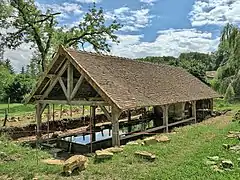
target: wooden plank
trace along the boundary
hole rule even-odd
[[[71,100],[71,96],[73,89],[73,67],[71,63],[68,64],[67,75],[67,98],[69,102]]]
[[[101,105],[99,106],[104,113],[108,120],[111,121],[112,118],[110,114],[106,108],[105,106]]]
[[[120,146],[120,142],[119,129],[119,123],[118,119],[120,115],[120,111],[117,108],[113,107],[112,108],[112,144],[113,148],[115,146]]]
[[[69,104],[74,105],[83,105],[88,106],[93,105],[91,106],[105,105],[103,106],[108,105],[106,102],[102,101],[70,101],[70,102],[66,100],[39,100],[40,103],[55,104],[66,104],[71,105]]]
[[[68,97],[67,90],[65,85],[62,79],[62,77],[59,77],[59,81],[60,85],[61,86],[64,93],[66,97],[67,99]]]
[[[42,99],[46,98],[49,94],[58,81],[59,79],[65,71],[67,68],[69,63],[66,62],[61,69],[57,75],[57,76],[52,79],[52,81],[47,89],[44,93],[42,97],[40,98]]]
[[[82,75],[81,75],[76,84],[71,94],[70,99],[71,101],[73,99],[80,87],[84,80],[84,76]]]

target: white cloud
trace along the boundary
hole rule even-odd
[[[25,66],[25,68],[27,64],[29,64],[31,58],[34,51],[33,49],[30,49],[30,44],[22,44],[20,47],[14,50],[6,49],[4,54],[4,58],[6,59],[9,58],[16,72],[20,72],[22,66]]]
[[[76,0],[76,2],[85,3],[99,3],[103,0]]]
[[[61,12],[61,15],[58,16],[64,19],[65,19],[69,18],[72,14],[73,13],[75,15],[79,15],[83,13],[82,8],[79,4],[73,3],[69,3],[65,2],[61,4],[41,4],[37,2],[36,3],[37,7],[44,12],[46,12],[47,9],[51,9],[54,12]]]
[[[116,9],[112,12],[106,12],[105,14],[105,18],[108,20],[113,20],[115,19],[123,25],[123,28],[121,28],[121,31],[127,31],[125,32],[132,31],[138,31],[142,28],[149,26],[151,22],[151,19],[155,16],[151,15],[150,14],[149,9],[146,8],[137,10],[131,10],[130,8],[126,7],[123,7]]]
[[[240,0],[198,0],[193,4],[193,9],[190,13],[190,18],[192,25],[193,26],[214,25],[224,25],[229,22],[229,23],[238,24],[240,23]]]
[[[119,35],[120,43],[121,44],[117,45],[113,44],[111,53],[114,55],[128,57],[133,58],[149,56],[173,56],[177,57],[180,53],[185,52],[193,52],[193,51],[197,52],[208,53],[216,50],[217,46],[219,42],[219,38],[213,39],[211,33],[198,31],[195,29],[171,29],[167,30],[159,31],[156,39],[152,42],[142,42],[141,39],[144,35]]]
[[[159,0],[140,0],[140,2],[145,3],[151,5],[155,4],[153,3]]]

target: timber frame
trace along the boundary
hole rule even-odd
[[[36,104],[36,110],[37,132],[37,139],[41,140],[41,132],[42,114],[45,108],[51,104],[58,104],[65,105],[63,104],[71,105],[86,106],[90,106],[90,113],[92,125],[95,126],[95,121],[94,123],[96,112],[96,107],[100,107],[104,113],[108,120],[112,121],[112,146],[120,146],[119,129],[118,119],[121,112],[119,108],[108,99],[104,93],[100,91],[98,87],[95,85],[93,81],[89,81],[90,79],[84,71],[80,70],[76,64],[72,61],[68,54],[66,54],[66,57],[61,64],[59,69],[58,69],[56,74],[51,74],[45,73],[44,76],[50,79],[49,80],[41,92],[42,94],[33,96],[35,100]],[[82,86],[84,81],[88,81],[90,85],[92,85],[94,90],[97,91],[98,97],[94,97],[76,98],[77,93]],[[60,99],[53,99],[49,98],[49,95],[58,82],[64,95],[64,99],[58,100]],[[80,77],[78,77],[77,81],[78,82],[74,83],[74,71],[78,70]],[[106,106],[111,106],[112,111],[111,113],[107,110]],[[60,48],[60,53],[57,54],[62,54],[63,48]],[[62,76],[66,73],[67,77]],[[56,56],[59,57],[59,55]]]
[[[96,107],[100,107],[108,120],[112,122],[112,146],[120,146],[119,123],[119,118],[122,112],[128,112],[128,120],[131,121],[131,110],[135,108],[156,107],[160,107],[162,110],[162,115],[161,119],[162,123],[160,126],[146,131],[149,132],[159,129],[163,129],[167,132],[169,131],[169,127],[190,121],[197,122],[197,111],[199,111],[196,106],[197,100],[204,99],[210,99],[210,110],[212,115],[212,98],[219,96],[201,84],[199,86],[205,88],[206,94],[210,93],[212,95],[206,95],[197,97],[193,92],[191,98],[187,99],[174,100],[168,101],[164,98],[168,96],[160,97],[159,101],[153,102],[156,98],[143,103],[142,102],[138,104],[134,95],[130,94],[130,90],[126,88],[127,92],[122,93],[127,95],[127,100],[118,101],[122,94],[115,94],[111,91],[111,88],[115,91],[118,87],[112,87],[107,91],[101,86],[102,84],[106,86],[105,82],[99,81],[94,71],[90,71],[96,76],[94,78],[88,70],[87,72],[86,63],[84,68],[80,61],[76,60],[76,56],[68,50],[61,46],[60,45],[59,49],[48,68],[40,78],[35,88],[26,100],[26,103],[36,103],[37,139],[41,139],[41,132],[42,114],[45,108],[53,104],[86,106],[90,106],[90,126],[91,128],[95,126]],[[183,118],[179,121],[173,122],[169,122],[169,110],[172,104],[182,103],[181,110],[182,118],[184,115],[184,108],[187,101],[191,104],[191,117],[187,118]],[[152,91],[156,89],[157,93],[161,93],[155,86],[154,82]],[[199,83],[198,81],[190,78],[189,82]],[[146,97],[142,97],[143,92],[139,97],[146,101]],[[130,61],[122,60],[118,60],[125,63]],[[106,72],[100,72],[100,75],[104,74]],[[109,79],[110,85],[113,80]],[[149,89],[144,87],[142,90]],[[184,75],[185,72],[179,72]],[[132,76],[128,76],[129,80]],[[122,102],[126,104],[124,107]],[[110,106],[110,109],[106,108]],[[161,102],[162,98],[164,101]],[[94,54],[94,58],[96,58]],[[120,93],[121,87],[119,91]]]

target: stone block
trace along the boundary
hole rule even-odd
[[[82,155],[75,155],[71,157],[65,161],[63,167],[63,171],[64,173],[69,175],[73,173],[72,172],[76,169],[80,170],[81,171],[85,169],[86,169],[87,164],[88,160],[88,158]]]

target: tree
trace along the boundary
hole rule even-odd
[[[5,89],[5,95],[6,93],[5,99],[10,98],[11,100],[11,102],[19,103],[24,99],[25,95],[29,93],[34,85],[35,84],[35,80],[30,77],[31,76],[21,74],[17,74],[19,75],[16,75],[12,83],[9,84]]]
[[[5,66],[9,71],[11,74],[14,74],[14,70],[12,65],[9,59],[6,59],[5,62]]]
[[[220,85],[215,89],[218,91],[223,94],[226,94],[228,90],[229,92],[229,87],[232,87],[235,97],[240,97],[240,89],[239,91],[240,83],[240,77],[239,73],[240,69],[240,29],[236,26],[230,25],[232,24],[227,24],[223,29],[220,42],[218,49],[216,53],[216,64],[219,65],[217,76],[215,79],[215,84]]]
[[[5,96],[6,96],[5,92],[5,88],[8,87],[9,83],[10,85],[13,79],[13,76],[5,66],[1,65],[0,66],[0,80],[1,78],[0,85],[0,101],[3,101]]]
[[[2,35],[2,44],[6,45],[9,48],[16,48],[24,42],[32,42],[36,48],[40,56],[39,62],[37,63],[41,64],[41,70],[44,71],[46,65],[48,60],[52,55],[57,46],[60,44],[64,45],[66,47],[70,47],[79,48],[79,44],[83,48],[86,43],[92,45],[93,49],[99,53],[105,51],[110,51],[109,41],[119,43],[118,39],[114,32],[120,28],[120,24],[115,21],[106,26],[103,10],[96,8],[95,4],[90,8],[88,13],[85,14],[82,21],[78,25],[68,29],[66,27],[58,28],[55,26],[58,24],[57,17],[61,12],[57,13],[53,13],[51,9],[48,9],[45,13],[38,9],[34,3],[34,0],[9,0],[9,3],[6,3],[6,0],[0,0],[0,6],[1,6],[7,9],[6,14],[0,13],[0,27],[6,28],[13,27],[17,30],[14,32],[7,33],[7,35]]]
[[[25,70],[24,66],[22,66],[21,71],[20,73],[23,74],[25,74]]]
[[[233,87],[231,83],[229,83],[228,87],[225,94],[224,99],[229,102],[232,102],[234,99],[235,93]]]

